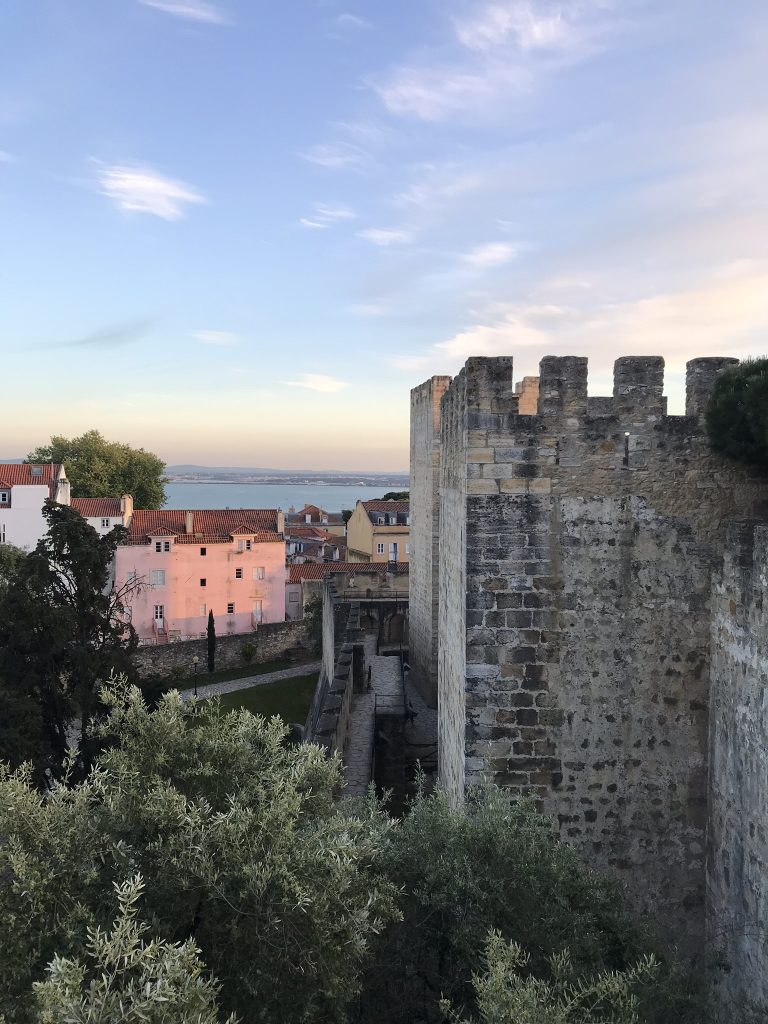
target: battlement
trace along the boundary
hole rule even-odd
[[[667,399],[663,394],[665,361],[662,356],[623,356],[614,361],[613,396],[588,396],[588,358],[581,356],[544,356],[540,362],[537,397],[531,383],[525,390],[525,410],[519,405],[524,391],[522,385],[513,383],[513,357],[471,357],[454,382],[454,387],[465,385],[467,410],[475,420],[469,426],[491,425],[488,415],[534,415],[538,418],[559,420],[571,428],[586,420],[614,418],[624,430],[640,429],[659,424],[667,418]],[[705,357],[691,360],[686,364],[686,415],[691,421],[689,427],[698,430],[718,376],[726,369],[738,364],[738,360],[726,357]],[[418,400],[420,389],[412,391],[412,397]],[[536,378],[526,377],[524,382],[535,382]],[[432,378],[443,382],[450,378]]]

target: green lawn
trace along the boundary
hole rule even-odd
[[[165,680],[168,687],[181,690],[193,688],[195,684],[202,686],[213,683],[260,675],[284,669],[296,665],[300,665],[301,661],[292,660],[287,658],[281,658],[265,662],[247,665],[243,664],[233,668],[219,670],[212,673],[207,672],[203,663],[199,665],[197,674],[178,679]],[[318,660],[318,656],[305,659],[309,662]]]
[[[317,682],[317,672],[308,675],[281,680],[274,682],[242,689],[220,696],[222,708],[227,711],[241,708],[245,708],[255,714],[260,714],[268,717],[279,715],[285,722],[303,724],[306,719]]]

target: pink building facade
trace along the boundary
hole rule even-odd
[[[142,644],[196,638],[206,633],[209,612],[213,610],[217,635],[252,632],[262,623],[285,621],[285,551],[283,514],[278,510],[135,510],[130,520],[128,540],[116,550],[115,587],[136,587],[126,600],[132,622]]]

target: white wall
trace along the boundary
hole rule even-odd
[[[28,550],[33,549],[41,538],[47,533],[47,524],[42,515],[44,501],[50,497],[48,483],[40,485],[16,485],[11,490],[12,506],[0,505],[0,539],[5,533],[4,542]]]

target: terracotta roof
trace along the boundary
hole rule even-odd
[[[297,524],[306,524],[306,515],[310,515],[312,523],[316,521],[318,525],[344,525],[343,516],[339,513],[331,513],[326,511],[315,505],[306,505],[304,508],[297,512],[285,514],[286,523]],[[321,524],[322,517],[327,517],[328,524]]]
[[[277,527],[277,509],[227,509],[223,510],[134,510],[126,544],[143,544],[148,542],[150,536],[169,535],[175,536],[180,543],[228,543],[235,533],[263,537],[268,536],[270,540],[281,540]],[[186,525],[188,511],[192,514],[192,530],[187,534]]]
[[[80,512],[85,518],[108,517],[121,517],[122,513],[121,508],[121,502],[119,498],[72,498],[70,506]]]
[[[360,502],[367,512],[386,512],[398,514],[409,514],[409,501],[391,500],[371,500]]]
[[[288,583],[299,583],[306,579],[321,579],[330,573],[343,573],[352,574],[356,573],[370,575],[375,573],[383,575],[394,567],[394,573],[399,574],[408,573],[410,564],[405,562],[389,563],[362,563],[337,561],[325,563],[305,563],[290,565]]]
[[[26,485],[33,485],[37,486],[48,485],[51,497],[55,497],[60,469],[60,464],[48,464],[9,463],[0,465],[0,486],[10,489],[15,486]],[[36,475],[32,475],[33,468],[42,471]]]
[[[307,525],[303,526],[292,526],[286,528],[286,536],[293,538],[322,541],[324,540],[337,542],[341,539],[319,527],[311,526]]]

